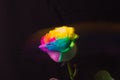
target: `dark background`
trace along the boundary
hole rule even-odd
[[[80,26],[76,26],[78,30],[77,33],[81,35],[80,39],[77,41],[78,45],[78,54],[77,55],[72,62],[78,64],[79,74],[77,77],[77,80],[93,80],[94,74],[98,71],[102,69],[108,70],[116,80],[119,80],[120,72],[120,68],[119,70],[120,65],[119,61],[120,51],[119,40],[120,42],[119,34],[120,36],[119,20],[120,16],[119,15],[119,9],[118,2],[117,2],[110,0],[75,0],[21,0],[0,0],[0,37],[1,35],[0,42],[0,80],[47,80],[51,77],[56,77],[60,79],[61,80],[69,80],[67,75],[66,74],[66,67],[60,67],[61,64],[57,63],[55,63],[46,55],[36,48],[32,47],[28,52],[24,52],[22,51],[24,47],[23,46],[30,35],[41,29],[49,27],[58,26],[68,24],[80,24]],[[93,28],[93,26],[99,28]],[[63,75],[66,75],[66,77],[63,77]],[[113,27],[117,27],[117,29],[115,28]],[[96,25],[93,24],[95,23]]]

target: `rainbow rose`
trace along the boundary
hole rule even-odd
[[[52,59],[56,62],[58,62],[67,61],[71,59],[75,56],[76,52],[76,48],[75,41],[78,37],[78,35],[74,33],[74,29],[73,27],[63,26],[62,27],[58,27],[54,29],[49,31],[49,33],[47,33],[42,37],[40,41],[41,45],[38,47],[41,49],[45,52],[49,53],[48,54],[51,58]]]

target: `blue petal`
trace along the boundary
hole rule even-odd
[[[63,38],[65,39],[59,39],[54,42],[52,42],[46,45],[47,48],[52,51],[57,51],[62,52],[66,49],[69,48],[71,42],[72,41],[67,38]]]

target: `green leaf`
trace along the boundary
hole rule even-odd
[[[98,72],[97,73],[95,76],[95,80],[113,80],[113,79],[110,74],[110,73],[105,70],[102,70]]]

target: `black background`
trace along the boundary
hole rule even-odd
[[[0,42],[0,48],[1,46],[0,53],[0,80],[47,80],[51,77],[56,77],[60,79],[61,80],[69,80],[67,75],[64,77],[62,76],[66,74],[62,71],[67,71],[65,67],[60,67],[60,63],[54,63],[47,55],[43,54],[38,54],[42,52],[35,48],[35,49],[32,48],[28,53],[22,52],[23,46],[28,37],[35,32],[44,28],[68,24],[87,22],[100,22],[107,23],[105,22],[114,23],[119,23],[119,7],[117,2],[110,0],[77,0],[23,0],[1,0],[0,3],[0,37],[1,35]],[[120,42],[119,34],[120,36],[119,29],[118,32],[109,32],[109,33],[104,31],[102,32],[79,32],[77,33],[81,35],[81,38],[77,41],[79,50],[77,51],[81,54],[77,54],[77,55],[72,62],[78,64],[79,74],[77,77],[77,80],[93,80],[93,77],[96,72],[102,69],[105,69],[109,71],[113,76],[116,80],[119,80],[120,72],[120,68],[119,70],[120,65],[119,61],[120,61],[119,57],[120,51],[119,40]],[[36,55],[33,54],[36,53]],[[109,26],[108,29],[109,31]],[[29,55],[27,54],[30,53]],[[36,59],[38,60],[33,60]]]

